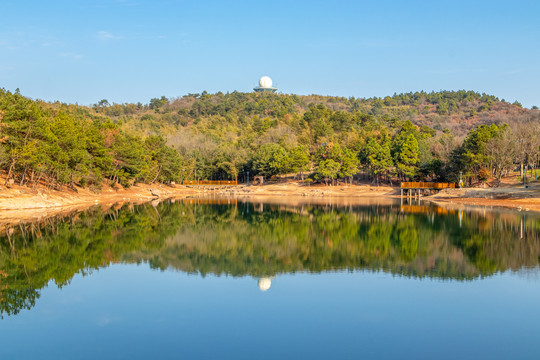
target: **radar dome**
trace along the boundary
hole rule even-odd
[[[271,78],[267,76],[264,76],[260,78],[259,82],[259,86],[262,88],[271,88],[272,86],[272,80]]]
[[[269,278],[260,278],[258,281],[258,286],[261,291],[267,291],[271,286],[271,279]]]

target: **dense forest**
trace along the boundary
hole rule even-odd
[[[498,178],[518,168],[535,170],[540,158],[540,111],[535,107],[525,110],[518,102],[510,103],[492,96],[469,91],[416,92],[377,98],[364,99],[311,95],[307,96],[260,93],[190,94],[172,100],[163,96],[151,99],[148,104],[112,104],[104,99],[91,106],[47,102],[26,98],[17,91],[0,90],[0,169],[5,172],[6,184],[16,183],[32,186],[38,183],[57,188],[64,186],[89,186],[98,190],[102,184],[129,186],[137,182],[177,182],[187,179],[244,179],[258,174],[273,179],[289,174],[307,182],[319,181],[329,184],[339,179],[351,181],[360,177],[376,183],[412,179],[456,182],[461,171],[471,184],[494,176]]]
[[[40,295],[40,290],[53,282],[59,287],[68,286],[75,273],[84,275],[116,263],[147,263],[154,269],[175,269],[203,276],[207,274],[262,277],[286,273],[354,270],[381,271],[409,277],[464,280],[493,275],[497,272],[537,267],[540,260],[540,223],[535,215],[512,212],[461,212],[426,206],[367,206],[305,205],[299,206],[244,203],[218,204],[199,204],[188,199],[184,202],[163,202],[153,206],[149,203],[137,206],[129,205],[104,210],[97,206],[85,212],[0,229],[0,316],[17,314],[20,310],[32,308]]]

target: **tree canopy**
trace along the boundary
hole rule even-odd
[[[103,99],[91,107],[31,100],[18,93],[0,90],[0,167],[7,175],[7,180],[29,185],[44,182],[52,187],[81,185],[99,188],[103,182],[128,186],[138,182],[169,182],[195,178],[212,180],[237,179],[240,173],[270,177],[288,174],[332,183],[337,179],[351,181],[360,173],[378,183],[382,180],[403,179],[455,181],[461,171],[470,179],[477,180],[481,173],[501,174],[520,164],[525,168],[538,167],[539,147],[534,138],[540,138],[540,130],[530,125],[531,136],[525,136],[522,124],[536,124],[540,118],[540,112],[502,101],[493,96],[467,91],[415,92],[379,98],[364,99],[311,95],[305,96],[262,93],[241,93],[191,94],[171,100],[163,96],[150,99],[149,104],[115,104]],[[495,140],[506,141],[505,148],[517,150],[504,161],[494,150]]]

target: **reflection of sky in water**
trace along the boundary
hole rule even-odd
[[[71,284],[61,289],[51,286],[44,290],[34,309],[0,321],[1,358],[84,358],[174,358],[236,359],[317,358],[408,358],[485,359],[535,358],[539,350],[540,319],[538,269],[498,274],[488,278],[465,282],[450,280],[414,279],[377,272],[348,272],[313,274],[279,275],[272,279],[271,291],[261,292],[258,287],[258,279],[246,276],[241,278],[189,275],[181,272],[150,270],[147,265],[114,265],[85,277],[75,275]]]

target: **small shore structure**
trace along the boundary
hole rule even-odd
[[[400,188],[401,192],[402,199],[404,195],[410,198],[420,198],[426,191],[430,194],[438,192],[444,189],[452,188],[456,188],[456,184],[454,183],[425,182],[401,182]]]

